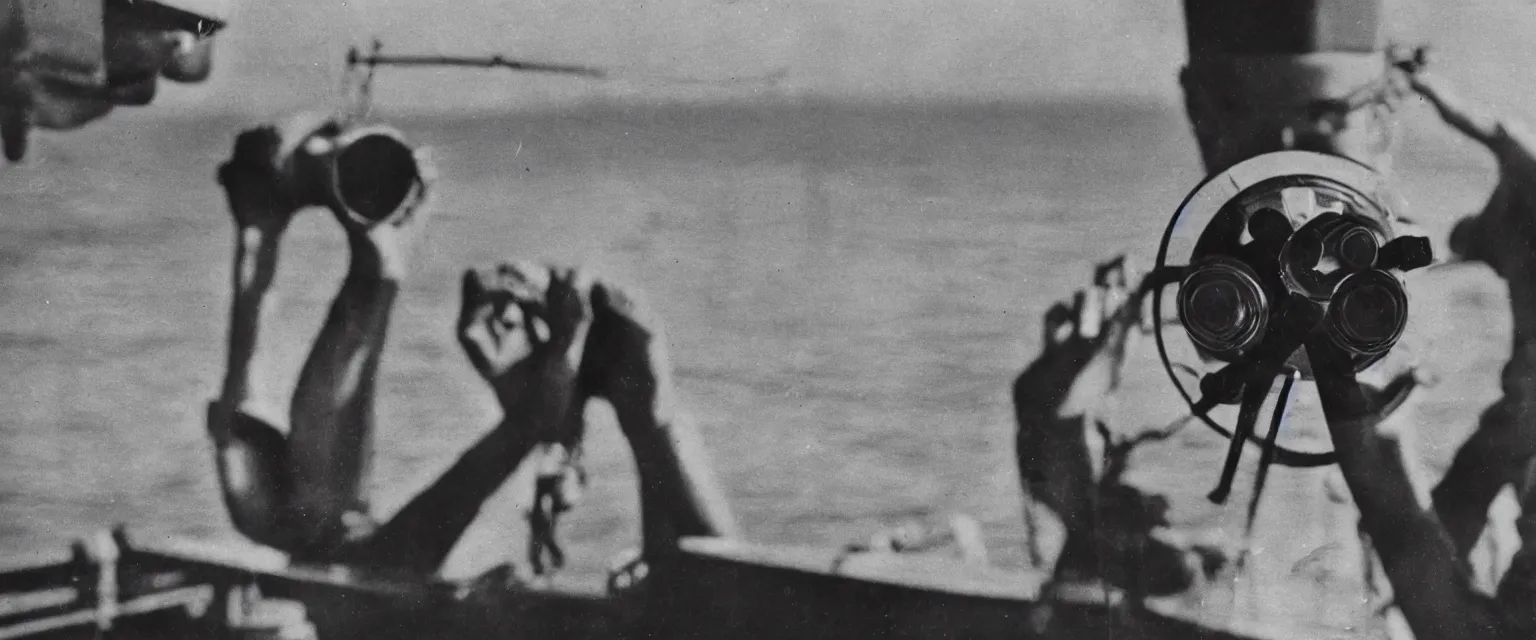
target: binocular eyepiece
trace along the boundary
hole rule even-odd
[[[1321,332],[1345,354],[1358,372],[1383,357],[1405,333],[1408,316],[1408,299],[1401,279],[1389,270],[1406,270],[1423,265],[1428,242],[1421,238],[1393,238],[1389,213],[1378,203],[1345,185],[1325,179],[1294,175],[1258,182],[1231,199],[1203,232],[1191,265],[1184,271],[1177,297],[1177,311],[1186,332],[1203,356],[1232,363],[1253,356],[1270,332],[1278,330]],[[1305,304],[1313,309],[1287,318],[1296,304]],[[1292,356],[1288,359],[1303,371],[1308,368],[1303,357]]]
[[[276,132],[257,130],[244,134],[237,143],[235,156],[225,170],[247,163],[268,164],[276,160],[277,177],[288,197],[296,206],[320,206],[330,208],[361,226],[374,226],[403,216],[413,203],[422,196],[426,185],[426,176],[413,148],[397,130],[380,124],[350,130],[333,125],[321,128],[290,150],[272,147],[279,144]],[[261,135],[273,140],[252,143],[248,152],[243,147],[245,135]]]
[[[1217,256],[1197,266],[1183,279],[1178,300],[1178,311],[1181,322],[1195,344],[1204,350],[1220,356],[1235,357],[1257,345],[1264,335],[1269,319],[1269,300],[1254,270],[1239,260]]]
[[[1327,321],[1328,334],[1335,344],[1350,354],[1373,360],[1389,351],[1401,337],[1406,328],[1408,309],[1407,296],[1402,284],[1397,278],[1382,270],[1367,270],[1352,275],[1342,281],[1331,297]]]
[[[341,137],[337,142],[329,164],[328,197],[332,204],[361,222],[376,224],[391,218],[424,187],[422,173],[413,149],[396,130],[384,127],[372,127]]]

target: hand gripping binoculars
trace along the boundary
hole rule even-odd
[[[280,140],[276,128],[264,127],[241,134],[229,164],[276,168],[281,198],[298,207],[317,206],[329,208],[360,226],[369,227],[393,221],[408,214],[412,205],[425,195],[429,168],[422,165],[415,149],[397,129],[383,125],[348,127],[329,121],[303,140]],[[303,125],[303,116],[291,124]]]
[[[1401,274],[1432,263],[1428,238],[1397,235],[1396,199],[1386,188],[1383,178],[1366,166],[1341,157],[1301,151],[1285,151],[1256,156],[1208,179],[1188,197],[1165,231],[1153,276],[1155,325],[1159,354],[1171,378],[1197,417],[1233,441],[1221,481],[1211,500],[1224,503],[1245,441],[1254,438],[1254,425],[1276,378],[1282,378],[1281,396],[1263,444],[1260,475],[1270,462],[1291,466],[1320,466],[1335,461],[1332,453],[1305,453],[1279,447],[1274,441],[1295,380],[1313,378],[1313,365],[1320,361],[1358,373],[1384,358],[1404,334],[1410,309]],[[1169,359],[1162,329],[1163,287],[1178,284],[1173,303],[1186,336],[1201,360],[1223,366],[1200,379],[1198,401],[1181,384]],[[1182,225],[1206,220],[1183,265],[1168,264],[1172,236]],[[1240,404],[1237,427],[1229,431],[1210,418],[1209,411],[1222,404]]]

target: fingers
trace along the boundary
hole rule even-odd
[[[1142,297],[1145,292],[1140,288],[1136,270],[1131,260],[1126,255],[1122,254],[1096,267],[1095,286],[1102,290],[1103,303],[1100,313],[1102,319],[1101,324],[1111,327],[1117,332],[1122,331],[1130,325],[1140,322],[1140,308]],[[1137,283],[1138,287],[1133,291],[1131,283]]]
[[[549,286],[544,296],[544,317],[549,325],[551,346],[565,350],[576,342],[575,338],[590,317],[586,300],[591,288],[590,278],[576,269],[549,268]]]
[[[1060,346],[1074,340],[1096,341],[1120,335],[1128,326],[1141,323],[1143,312],[1141,308],[1146,290],[1142,286],[1132,291],[1131,282],[1138,282],[1135,270],[1126,256],[1121,255],[1095,266],[1094,283],[1091,288],[1075,292],[1071,304],[1059,303],[1048,310],[1045,316],[1045,345]]]
[[[595,319],[601,317],[607,320],[618,320],[631,329],[638,329],[651,338],[657,338],[663,334],[663,327],[659,318],[655,316],[650,305],[646,304],[642,292],[615,284],[611,281],[594,281],[592,285],[590,298]]]
[[[1073,304],[1076,318],[1077,337],[1086,340],[1095,340],[1101,335],[1105,318],[1105,302],[1108,292],[1106,287],[1096,286],[1089,290],[1075,292]]]
[[[407,217],[420,219],[432,214],[436,211],[437,191],[437,185],[440,174],[436,164],[435,155],[431,149],[426,147],[414,149],[412,156],[417,167],[417,185],[415,191],[411,194]]]
[[[592,285],[591,294],[591,303],[595,314],[609,315],[623,317],[628,317],[634,314],[636,310],[634,302],[623,289],[606,282],[596,282]]]
[[[1095,265],[1094,285],[1101,286],[1125,286],[1125,274],[1128,262],[1127,258],[1123,253],[1113,258]]]
[[[460,312],[456,329],[461,332],[475,321],[479,308],[475,303],[483,294],[483,287],[480,281],[480,277],[474,269],[466,269],[461,277]]]
[[[1077,314],[1071,306],[1064,302],[1058,302],[1048,309],[1044,317],[1044,338],[1043,342],[1047,348],[1059,347],[1068,342],[1075,334],[1077,330],[1076,326]]]
[[[1093,289],[1086,293],[1083,306],[1079,310],[1078,334],[1083,339],[1094,340],[1106,335],[1106,327],[1115,328],[1119,322],[1120,311],[1130,294],[1128,290],[1130,262],[1124,253],[1095,265]]]
[[[238,230],[254,229],[267,232],[259,235],[274,237],[282,231],[301,207],[293,191],[287,188],[269,158],[277,143],[277,136],[270,130],[258,130],[244,133],[237,142],[233,158],[219,167],[218,180],[224,190],[228,207]]]
[[[626,316],[634,314],[637,310],[636,302],[627,290],[611,282],[604,281],[593,283],[591,299],[594,310],[601,309],[606,312]]]
[[[530,261],[520,260],[501,263],[495,267],[491,288],[509,295],[519,303],[541,308],[546,294],[549,288],[552,269],[538,265]]]
[[[1105,319],[1108,323],[1114,314],[1130,316],[1134,311],[1126,307],[1130,304],[1139,305],[1150,289],[1144,285],[1144,280],[1134,261],[1122,254],[1096,267],[1095,285],[1106,289]]]
[[[281,139],[276,126],[262,126],[244,130],[236,136],[230,158],[219,166],[218,182],[228,188],[236,170],[257,171],[275,174],[276,170],[273,159],[277,157]]]
[[[273,127],[281,141],[272,158],[275,165],[281,165],[283,159],[290,157],[303,148],[307,150],[309,145],[324,145],[341,133],[341,125],[332,114],[320,111],[307,110],[293,114],[278,123]]]
[[[538,338],[530,320],[531,316],[519,302],[517,288],[508,283],[509,278],[499,269],[468,270],[463,277],[458,335],[460,343],[471,363],[482,376],[491,379],[502,375],[517,360],[532,349]]]
[[[594,281],[590,286],[591,317],[592,321],[586,356],[595,366],[593,372],[610,368],[615,362],[627,362],[655,376],[666,377],[668,366],[663,323],[653,313],[638,292],[615,284],[610,281]],[[605,383],[598,382],[597,386],[602,387]],[[626,383],[635,381],[622,380]]]
[[[298,209],[313,202],[306,190],[295,155],[306,142],[332,135],[338,126],[331,117],[315,112],[302,112],[276,124],[270,124],[247,129],[237,136],[229,159],[219,166],[217,180],[224,188],[237,225],[243,227],[280,227],[286,224]]]
[[[527,261],[500,263],[492,268],[465,271],[462,286],[462,303],[458,325],[460,341],[477,369],[493,378],[529,352],[559,353],[574,363],[579,361],[591,315],[588,299],[594,286],[590,277],[580,269],[539,266]]]
[[[480,282],[480,276],[473,270],[467,270],[464,274],[461,291],[461,308],[457,333],[460,344],[475,370],[483,377],[490,378],[497,374],[492,361],[492,355],[498,352],[498,343],[489,323],[493,310],[492,305],[486,303],[484,289]]]
[[[419,147],[414,150],[412,155],[418,166],[420,180],[427,185],[435,184],[439,174],[437,169],[435,153],[431,147]]]

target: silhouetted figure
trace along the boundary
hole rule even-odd
[[[1122,256],[1098,266],[1094,287],[1077,292],[1071,304],[1057,303],[1045,313],[1042,352],[1013,383],[1013,398],[1018,428],[1016,449],[1019,472],[1030,503],[1026,505],[1027,543],[1032,560],[1040,563],[1034,509],[1041,505],[1060,519],[1067,537],[1053,570],[1056,582],[1104,582],[1139,595],[1164,595],[1183,591],[1194,585],[1202,574],[1212,574],[1224,561],[1202,558],[1203,550],[1177,547],[1157,535],[1167,529],[1168,500],[1123,483],[1132,450],[1145,442],[1165,439],[1177,429],[1151,430],[1130,438],[1113,438],[1104,421],[1116,395],[1124,366],[1142,332],[1142,308],[1148,289],[1133,279]]]

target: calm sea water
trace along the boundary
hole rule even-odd
[[[667,324],[681,383],[750,539],[769,542],[839,546],[901,521],[963,511],[984,522],[996,562],[1021,563],[1021,499],[1012,456],[1011,380],[1036,351],[1043,309],[1087,282],[1093,261],[1122,250],[1149,264],[1161,225],[1200,176],[1193,144],[1178,109],[1075,103],[996,107],[594,108],[568,113],[397,121],[410,136],[435,148],[444,177],[441,203],[397,310],[381,373],[379,457],[373,484],[382,511],[398,507],[498,418],[490,394],[460,355],[452,336],[459,273],[467,266],[516,257],[580,264],[644,290]],[[201,413],[221,374],[232,232],[212,171],[244,122],[230,119],[170,123],[130,113],[70,136],[41,136],[30,164],[0,170],[0,549],[12,556],[57,552],[74,537],[122,521],[146,541],[171,536],[237,543],[218,499]],[[1354,516],[1321,498],[1323,472],[1278,470],[1261,517],[1254,572],[1237,583],[1228,605],[1348,618],[1361,608],[1352,557]],[[1492,400],[1509,329],[1501,285],[1484,269],[1455,267],[1416,279],[1414,328],[1446,381],[1415,406],[1426,462],[1442,466],[1482,406]],[[264,394],[278,417],[344,268],[344,248],[333,222],[319,213],[304,216],[290,232],[262,340],[275,353],[263,366]],[[593,409],[593,488],[567,527],[576,574],[594,576],[638,536],[631,462],[604,407]],[[1171,496],[1182,528],[1236,533],[1246,496],[1241,490],[1227,509],[1204,502],[1226,442],[1193,427],[1138,456],[1134,480]],[[1409,132],[1400,164],[1404,194],[1427,228],[1442,236],[1452,214],[1472,210],[1491,184],[1491,163],[1468,149]],[[493,500],[449,568],[459,576],[521,554],[523,530],[515,485]],[[1116,427],[1131,430],[1171,421],[1182,413],[1149,348],[1133,364]],[[1314,404],[1304,397],[1287,438],[1299,447],[1326,447]],[[1290,595],[1279,606],[1250,598],[1275,588]]]

